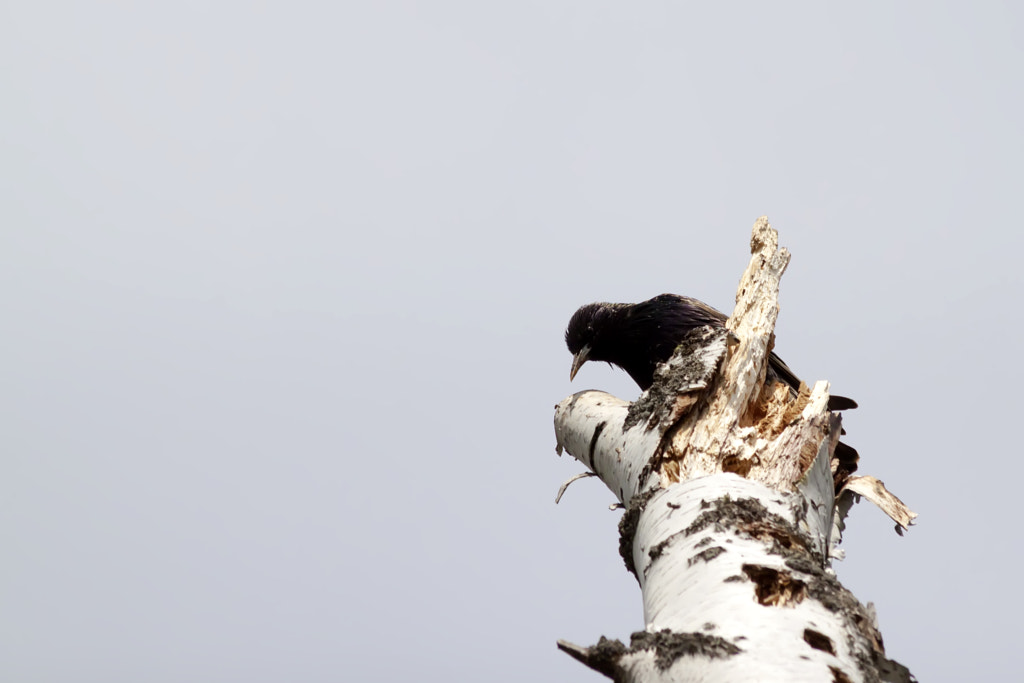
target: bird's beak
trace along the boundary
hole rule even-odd
[[[591,349],[590,345],[586,345],[578,351],[573,357],[573,361],[570,373],[570,381],[572,381],[579,370],[588,359]]]

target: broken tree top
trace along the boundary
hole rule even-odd
[[[591,360],[608,362],[623,368],[646,393],[628,409],[627,427],[647,410],[647,427],[661,437],[672,425],[652,414],[671,405],[668,414],[681,417],[681,404],[694,401],[700,393],[722,395],[722,391],[706,391],[722,356],[728,356],[727,364],[737,375],[721,372],[716,387],[734,386],[744,391],[717,407],[730,409],[720,417],[729,419],[714,429],[721,436],[746,441],[748,448],[736,450],[704,472],[762,470],[752,452],[759,442],[776,439],[784,426],[791,426],[811,402],[811,391],[771,349],[778,308],[778,285],[791,257],[787,249],[778,247],[778,234],[763,216],[754,226],[751,243],[752,258],[740,285],[732,318],[698,300],[674,294],[663,294],[638,304],[594,303],[580,307],[572,316],[565,332],[565,342],[573,357],[569,379],[574,378],[584,363]],[[853,448],[835,441],[832,466],[837,491],[845,487],[876,502],[903,528],[911,522],[914,514],[903,510],[877,479],[850,477],[857,468],[858,454]],[[824,393],[828,412],[857,407],[853,399],[829,395],[827,382],[815,390]],[[582,392],[571,399],[574,406],[590,399],[605,404],[610,397]],[[662,467],[674,472],[671,458],[662,458]],[[678,381],[691,382],[697,377],[696,385],[680,387]],[[709,424],[690,415],[687,422]],[[727,330],[724,347],[717,336]],[[811,464],[805,456],[802,470]],[[702,353],[705,363],[696,368]],[[738,400],[745,404],[739,411]]]
[[[638,304],[591,303],[575,312],[565,333],[572,357],[571,378],[589,360],[609,361],[626,370],[644,391],[636,401],[628,402],[601,391],[581,391],[556,406],[555,428],[559,452],[565,450],[603,481],[627,510],[620,524],[620,554],[642,588],[645,630],[633,636],[630,646],[605,640],[590,649],[561,642],[560,648],[616,680],[767,680],[908,681],[910,672],[886,657],[873,612],[838,583],[830,567],[843,531],[843,517],[858,494],[875,502],[903,529],[916,516],[877,479],[855,475],[857,452],[840,442],[841,418],[836,411],[856,406],[852,400],[830,396],[828,382],[819,381],[809,388],[772,352],[780,279],[791,258],[764,217],[753,226],[750,263],[741,280],[730,318],[693,298],[665,294]]]

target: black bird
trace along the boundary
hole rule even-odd
[[[723,327],[727,319],[725,314],[693,298],[671,294],[663,294],[638,304],[609,303],[592,303],[579,308],[571,318],[565,333],[565,341],[573,357],[570,380],[574,378],[581,366],[588,360],[603,361],[619,366],[645,391],[653,384],[655,367],[671,358],[676,347],[690,330],[703,326]],[[769,366],[781,381],[798,390],[801,382],[775,353],[770,353]],[[857,407],[855,400],[840,396],[830,396],[828,407],[832,410],[843,410]]]

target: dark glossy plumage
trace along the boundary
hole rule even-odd
[[[571,379],[586,360],[605,361],[623,368],[644,391],[652,385],[656,366],[668,360],[678,344],[690,330],[706,325],[722,327],[728,318],[725,314],[693,298],[671,294],[663,294],[638,304],[596,303],[583,306],[572,316],[565,333],[566,344],[574,357]],[[799,389],[800,381],[780,358],[772,352],[768,364],[779,379],[795,389]],[[839,396],[830,396],[829,409],[842,410],[857,407],[853,400]]]

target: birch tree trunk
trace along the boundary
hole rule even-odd
[[[872,608],[863,605],[840,584],[830,566],[841,537],[842,519],[857,494],[872,500],[894,519],[900,531],[916,517],[875,478],[850,476],[833,455],[841,430],[839,415],[828,412],[829,384],[823,381],[794,393],[783,383],[764,383],[778,309],[778,283],[791,257],[764,216],[754,226],[751,243],[752,259],[740,282],[735,309],[724,331],[707,327],[693,331],[656,375],[655,384],[632,404],[600,391],[581,391],[556,406],[555,427],[559,453],[564,449],[602,479],[626,509],[620,525],[620,553],[641,587],[645,630],[634,634],[629,645],[603,638],[595,646],[583,647],[560,641],[559,648],[616,681],[768,681],[903,682],[915,680],[906,668],[886,657]]]

